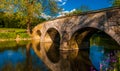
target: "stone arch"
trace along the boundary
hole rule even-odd
[[[35,30],[32,34],[32,38],[35,39],[40,40],[41,34],[42,34],[40,30],[39,29]]]
[[[36,31],[37,35],[41,36],[41,32],[42,31],[38,30]]]
[[[55,28],[51,27],[52,28],[48,28],[45,33],[44,37],[44,41],[47,42],[60,43],[60,35],[59,31]]]
[[[43,26],[43,24],[40,24],[38,25],[32,29],[32,37],[33,39],[37,39],[40,40],[42,33],[41,29]]]
[[[69,42],[70,46],[74,47],[75,48],[88,47],[90,46],[90,41],[89,40],[93,34],[98,33],[96,32],[101,32],[106,35],[110,38],[111,38],[117,43],[115,39],[111,36],[112,35],[107,32],[97,28],[93,27],[86,27],[78,29],[74,32],[73,33]],[[81,44],[82,44],[82,45],[81,46]]]

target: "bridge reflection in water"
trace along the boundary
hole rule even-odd
[[[33,48],[35,52],[38,56],[41,60],[42,59],[45,64],[53,71],[89,71],[92,66],[92,64],[89,58],[89,49],[80,50],[79,52],[79,50],[69,51],[59,51],[59,45],[57,45],[53,43],[40,43],[40,50],[36,49],[38,48],[33,46]],[[51,45],[51,46],[48,45],[52,44]]]
[[[106,36],[106,40],[104,37],[104,39],[100,37],[98,37],[95,35],[96,36],[91,39],[91,41],[94,41],[90,43],[87,46],[83,44],[81,44],[83,45],[78,47],[81,49],[77,50],[65,51],[61,51],[59,50],[60,46],[57,42],[57,44],[55,43],[40,43],[36,41],[33,42],[32,45],[33,43],[32,47],[35,52],[40,59],[42,59],[42,60],[49,69],[53,71],[99,71],[116,70],[116,71],[120,70],[119,66],[120,64],[119,55],[120,57],[120,46],[114,43],[113,41],[111,44],[107,43],[104,43],[112,40],[110,38],[109,40]],[[39,48],[38,50],[38,46],[39,44]],[[35,44],[38,43],[38,45]],[[87,41],[86,43],[88,43]],[[95,41],[96,40],[98,41]]]
[[[100,35],[100,32],[99,34],[99,38],[98,35],[94,35],[89,41],[90,42],[87,46],[83,44],[80,44],[79,46],[79,50],[64,51],[60,51],[59,48],[60,48],[60,44],[58,42],[56,43],[40,43],[39,40],[32,40],[31,42],[27,42],[23,45],[21,45],[17,43],[12,46],[9,43],[11,42],[7,42],[7,46],[2,41],[0,44],[0,71],[119,71],[120,69],[120,46],[116,44],[115,43],[114,41],[107,36],[103,35]],[[87,43],[89,42],[87,41],[86,41]],[[3,46],[1,45],[4,44]],[[24,43],[23,41],[22,43]],[[13,44],[12,42],[11,44]],[[83,46],[80,46],[81,45]],[[11,47],[13,48],[10,48]]]

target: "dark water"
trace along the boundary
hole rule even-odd
[[[72,51],[59,51],[59,48],[60,46],[54,43],[40,43],[36,40],[37,41],[25,41],[17,42],[13,41],[3,42],[0,43],[0,71],[120,71],[120,46],[113,42],[113,40],[107,38],[99,37],[96,36],[96,37],[91,38],[90,43],[90,47],[86,47],[78,50]]]

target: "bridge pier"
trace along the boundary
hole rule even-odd
[[[60,50],[75,50],[79,49],[77,43],[73,41],[72,43],[71,40],[66,40],[68,41],[62,40],[61,39],[60,46]]]
[[[71,45],[71,39],[70,41],[71,38],[69,33],[67,32],[69,31],[62,31],[62,36],[60,42],[60,50],[74,50],[76,49],[72,46]]]
[[[69,50],[69,45],[68,41],[69,41],[68,37],[70,37],[66,34],[64,34],[61,39],[60,44],[60,50]]]

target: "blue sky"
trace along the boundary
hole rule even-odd
[[[111,5],[108,1],[110,0],[57,0],[60,4],[62,7],[62,9],[63,7],[65,11],[72,11],[70,10],[78,8],[82,5],[86,5],[87,6],[92,10],[97,10],[103,8],[110,7]]]
[[[99,10],[99,9],[111,7],[110,0],[54,0],[58,2],[58,5],[62,7],[63,9],[63,10],[61,13],[60,11],[57,17],[64,16],[65,13],[69,13],[75,11],[77,9],[78,9],[83,5],[88,6],[90,10]],[[46,18],[51,17],[49,15],[43,14],[43,17]]]

